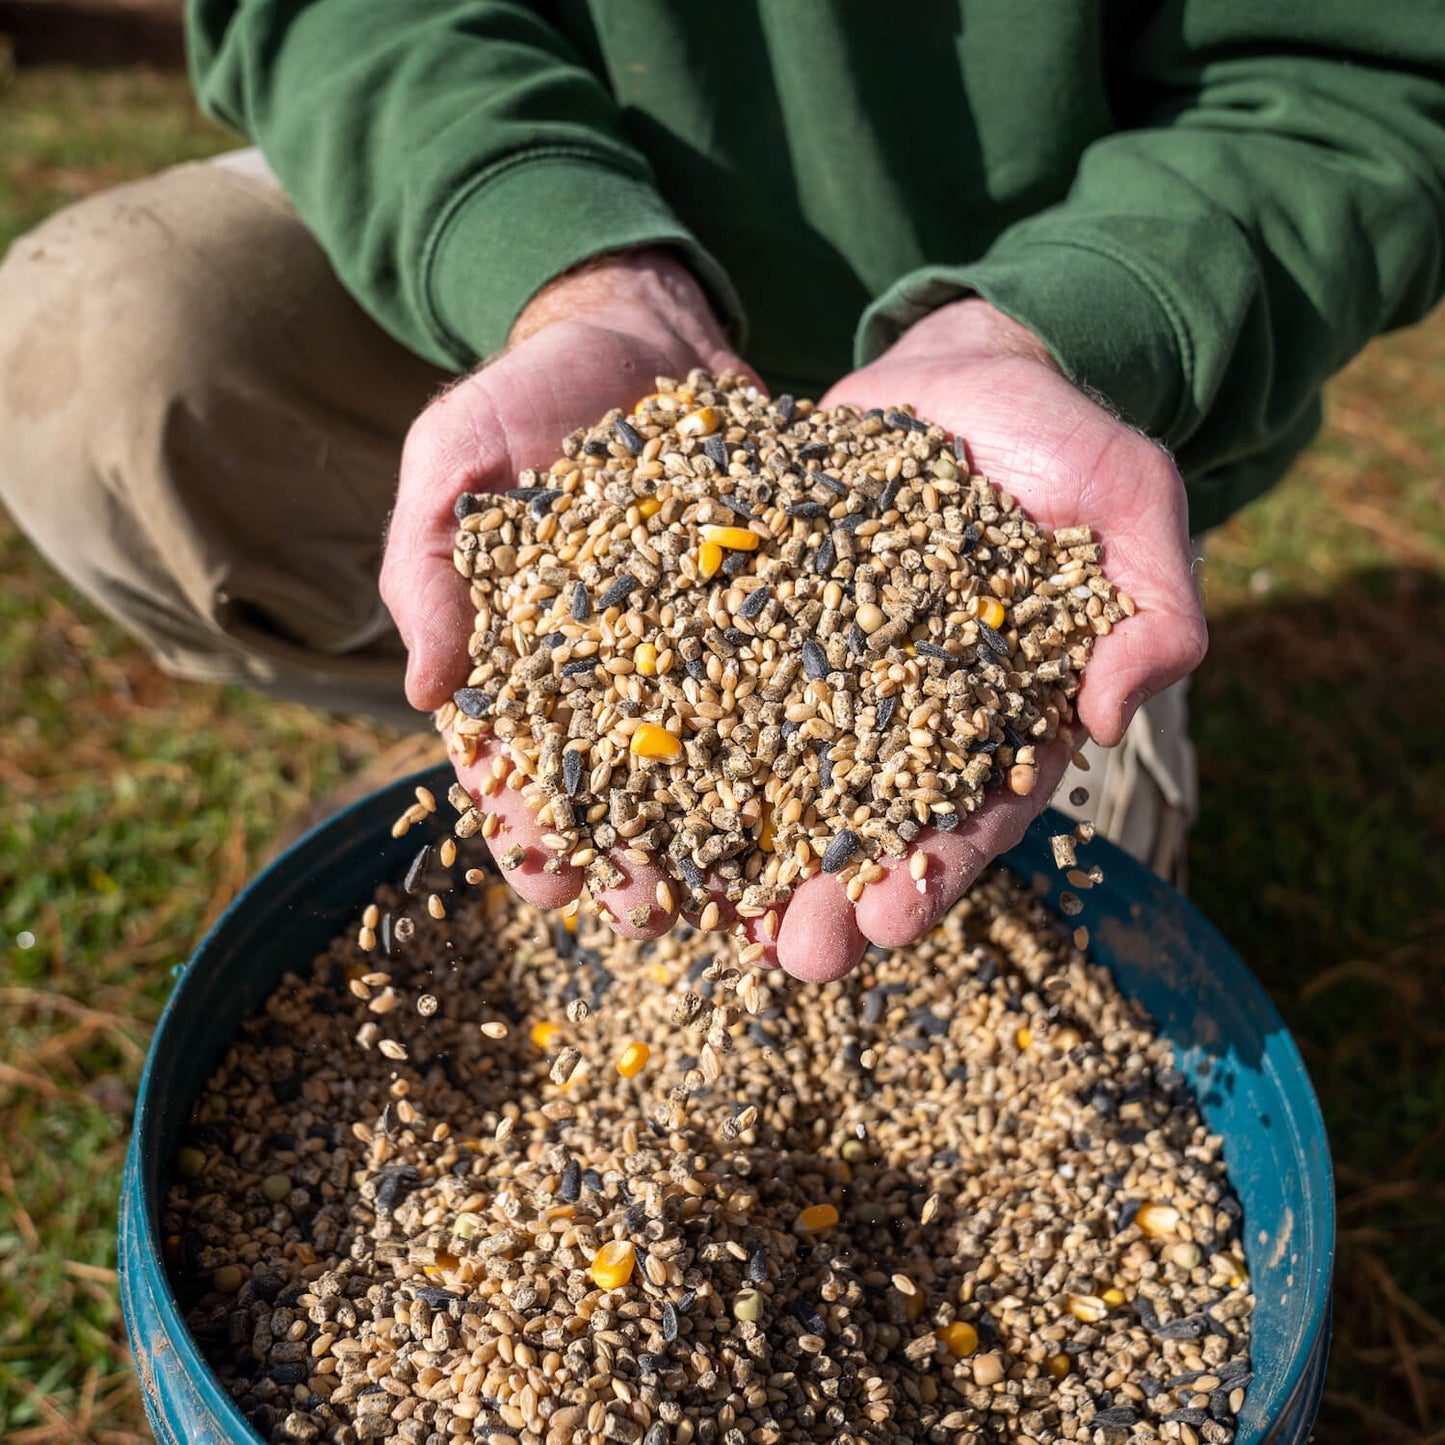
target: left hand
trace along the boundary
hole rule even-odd
[[[1065,380],[1038,338],[978,297],[944,306],[915,325],[879,359],[842,380],[820,401],[821,408],[847,403],[860,409],[911,403],[918,415],[965,439],[974,470],[1017,498],[1032,520],[1051,529],[1088,523],[1105,547],[1103,566],[1110,580],[1133,598],[1138,612],[1096,642],[1076,700],[1077,725],[1105,746],[1116,745],[1142,701],[1191,672],[1205,655],[1207,632],[1193,579],[1184,484],[1169,455]],[[1068,762],[1067,748],[1057,744],[1039,751],[1038,784],[1028,798],[999,791],[951,834],[925,829],[913,846],[930,858],[924,892],[918,892],[905,860],[880,859],[890,876],[866,888],[855,909],[833,876],[818,874],[796,889],[765,959],[811,982],[837,978],[857,964],[868,942],[896,948],[920,939],[993,859],[1019,841],[1031,820],[1045,807]]]

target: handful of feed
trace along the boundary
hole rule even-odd
[[[996,787],[1031,794],[1041,746],[1069,738],[1073,699],[1093,642],[1134,610],[1100,571],[1102,548],[1085,525],[1048,532],[969,466],[965,444],[903,409],[865,412],[761,395],[739,375],[693,372],[682,385],[665,377],[628,417],[616,411],[569,437],[546,473],[524,472],[515,491],[460,496],[454,564],[470,583],[475,615],[469,682],[437,714],[458,758],[469,763],[489,738],[507,744],[483,791],[515,786],[542,826],[549,870],[578,865],[594,893],[622,881],[611,851],[665,868],[683,910],[700,914],[717,891],[745,917],[762,917],[785,902],[793,886],[821,870],[841,876],[853,901],[926,826],[950,831]],[[483,795],[460,832],[492,828]],[[516,867],[526,850],[514,846],[501,861]]]
[[[464,842],[445,861],[439,848],[367,908],[376,950],[348,930],[310,968],[285,976],[218,1065],[182,1142],[162,1218],[173,1282],[201,1349],[263,1439],[274,1442],[537,1445],[746,1445],[1028,1442],[1229,1442],[1249,1381],[1250,1288],[1240,1243],[1240,1215],[1220,1155],[1168,1046],[1059,921],[1000,870],[987,874],[931,934],[907,950],[872,949],[849,978],[806,989],[779,972],[737,971],[724,938],[682,927],[650,944],[619,939],[586,909],[573,927],[519,900]],[[428,901],[452,896],[441,918]]]

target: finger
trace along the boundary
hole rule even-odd
[[[867,943],[856,921],[854,904],[846,897],[846,884],[835,875],[821,873],[797,886],[783,914],[777,941],[777,955],[780,965],[789,973],[805,982],[828,982],[847,974],[861,959]]]
[[[405,690],[409,704],[420,711],[434,711],[466,683],[470,668],[466,644],[473,627],[473,611],[466,582],[455,570],[449,555],[444,561],[429,558],[429,565],[414,567],[404,585],[408,601],[408,629],[401,634],[408,650]]]
[[[560,908],[579,896],[583,882],[581,870],[564,860],[555,871],[547,872],[545,866],[554,856],[542,841],[545,830],[518,791],[504,785],[488,795],[482,791],[492,777],[496,758],[505,756],[505,745],[494,739],[484,743],[471,764],[454,759],[458,779],[474,799],[480,812],[493,814],[497,820],[495,830],[485,840],[506,882],[524,899],[540,909]],[[502,857],[518,845],[526,851],[522,862],[514,868],[501,868]]]
[[[856,906],[856,923],[863,936],[882,947],[897,948],[916,942],[940,919],[990,862],[1019,842],[1033,818],[1044,808],[1068,765],[1068,751],[1057,745],[1040,751],[1038,781],[1032,794],[1025,798],[999,791],[951,833],[925,828],[905,859],[879,858],[888,876],[866,887]],[[909,868],[915,851],[928,859],[921,891]]]
[[[510,481],[512,467],[504,431],[493,423],[482,376],[475,375],[458,384],[432,403],[413,424],[403,448],[396,505],[390,521],[379,587],[408,651],[406,694],[412,705],[423,711],[437,708],[465,681],[468,670],[467,642],[472,630],[472,611],[467,584],[454,568],[453,549],[457,523],[454,506],[460,492],[501,489]]]
[[[665,869],[655,864],[640,864],[628,859],[622,849],[616,849],[608,855],[622,875],[622,882],[594,893],[595,900],[607,910],[611,927],[623,937],[641,940],[658,937],[670,929],[678,914],[676,899],[679,889]],[[666,896],[659,896],[658,884],[666,886]]]

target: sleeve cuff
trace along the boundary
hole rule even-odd
[[[1104,395],[1126,420],[1171,445],[1182,439],[1171,435],[1185,409],[1189,360],[1187,332],[1164,292],[1135,261],[1088,239],[1011,238],[1006,234],[981,260],[966,266],[921,268],[900,278],[863,313],[855,337],[855,365],[863,366],[886,350],[909,326],[945,304],[971,294],[979,295],[1040,337],[1069,379]]]
[[[727,273],[676,218],[648,180],[630,175],[589,155],[572,152],[529,152],[485,173],[461,191],[439,221],[424,260],[425,296],[429,325],[440,346],[463,368],[502,349],[514,322],[527,303],[546,283],[591,257],[615,251],[661,245],[677,248],[706,291],[734,346],[743,348],[746,318]]]

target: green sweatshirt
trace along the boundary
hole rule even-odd
[[[1445,13],[1437,0],[572,0],[533,4],[475,0],[190,0],[190,62],[204,106],[258,143],[349,290],[396,337],[426,358],[461,370],[501,347],[518,312],[544,283],[592,254],[661,242],[684,252],[747,355],[773,387],[812,394],[879,353],[920,315],[976,292],[1042,336],[1069,376],[1103,394],[1132,422],[1172,447],[1189,482],[1194,529],[1209,527],[1274,482],[1318,426],[1320,385],[1375,333],[1422,317],[1445,284]]]

